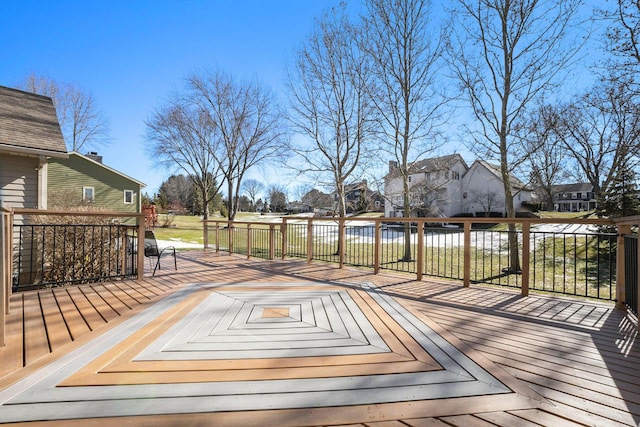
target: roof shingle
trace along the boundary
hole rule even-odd
[[[67,153],[66,146],[61,131],[54,106],[51,98],[44,96],[0,86],[0,151],[19,152],[29,151],[35,154],[42,154],[59,157],[66,157]]]

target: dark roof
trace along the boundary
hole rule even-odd
[[[66,146],[61,131],[52,99],[48,97],[0,86],[0,151],[39,155],[45,155],[53,157],[67,157]]]
[[[433,172],[447,170],[457,162],[461,162],[467,170],[468,166],[460,154],[456,153],[454,154],[438,157],[430,158],[414,162],[409,165],[408,169],[409,174],[414,174],[424,172]],[[391,170],[387,176],[389,178],[399,176],[399,171],[397,166]]]
[[[570,184],[563,184],[555,185],[551,186],[552,192],[557,193],[582,192],[593,192],[593,186],[589,183],[572,183]]]

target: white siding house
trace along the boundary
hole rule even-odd
[[[469,169],[463,178],[463,213],[468,214],[474,214],[477,216],[484,216],[490,213],[505,214],[505,206],[504,187],[499,166],[493,165],[481,160],[476,160]],[[511,175],[512,192],[514,199],[514,208],[518,211],[524,210],[523,203],[532,201],[532,191],[523,183],[515,177]]]
[[[459,154],[417,161],[409,167],[409,183],[411,194],[411,215],[422,217],[451,217],[458,214],[484,216],[490,213],[494,215],[504,215],[505,211],[504,189],[499,167],[478,159],[469,168]],[[385,179],[385,217],[402,217],[404,212],[402,190],[403,182],[396,163],[390,162],[390,169]],[[516,211],[525,210],[522,204],[532,200],[532,191],[512,175],[511,179]]]
[[[461,179],[468,168],[465,162],[459,154],[452,155],[418,161],[409,166],[409,185],[411,193],[411,216],[419,216],[448,217],[461,211]],[[396,162],[389,162],[389,172],[385,178],[385,217],[402,217],[404,212],[403,181]]]

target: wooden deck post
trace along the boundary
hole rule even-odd
[[[416,267],[417,281],[421,281],[423,276],[424,262],[424,220],[418,220],[417,225],[417,244]]]
[[[286,218],[282,218],[281,233],[282,238],[281,247],[281,258],[284,260],[286,256],[287,252],[287,245],[288,247],[287,241],[288,237],[287,228],[287,220]]]
[[[269,224],[269,259],[272,260],[275,258],[275,224]]]
[[[529,295],[530,267],[530,222],[524,221],[522,224],[522,266],[521,277],[522,281],[521,288],[521,296],[525,297]]]
[[[208,249],[209,241],[208,224],[208,220],[203,220],[203,240],[204,250]]]
[[[311,263],[313,258],[313,219],[309,218],[307,222],[307,263]]]
[[[143,215],[137,217],[137,237],[138,235],[137,244],[137,279],[141,281],[144,277],[144,261],[145,255],[144,250],[146,223],[145,216]]]
[[[11,251],[6,249],[12,247],[6,243],[11,241],[7,226],[9,214],[0,205],[0,298],[3,303],[2,311],[0,309],[0,346],[6,346],[5,337],[7,305],[6,301],[8,300],[7,296],[11,283],[9,274],[10,256]]]
[[[465,219],[464,223],[464,235],[463,242],[464,240],[463,255],[463,287],[470,287],[470,283],[471,257],[471,221]]]
[[[339,245],[338,243],[339,251],[339,268],[344,268],[345,261],[346,241],[345,218],[339,218]]]
[[[625,235],[631,234],[631,225],[623,224],[619,224],[617,227],[617,245],[616,268],[616,308],[621,309],[626,309],[626,287],[625,264]]]
[[[233,229],[234,225],[232,220],[227,222],[228,244],[228,250],[229,254],[233,254]]]
[[[252,248],[252,242],[251,223],[247,224],[247,259],[249,259],[251,258]]]
[[[215,238],[215,251],[218,252],[220,251],[220,241],[219,228],[219,224],[217,221],[215,224],[215,234],[214,232]]]
[[[374,238],[374,274],[379,274],[380,266],[381,244],[381,229],[382,223],[379,219],[375,221]]]

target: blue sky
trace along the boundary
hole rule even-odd
[[[286,65],[295,46],[302,41],[312,28],[313,20],[324,9],[335,4],[333,0],[130,0],[95,1],[91,0],[2,0],[0,4],[0,42],[3,60],[0,69],[0,85],[14,87],[31,73],[47,76],[57,81],[76,84],[93,95],[110,122],[112,143],[97,148],[105,164],[147,184],[145,192],[154,193],[171,172],[156,167],[144,152],[144,121],[175,90],[179,88],[187,74],[209,67],[219,67],[239,77],[251,78],[257,77],[277,91],[282,90]],[[278,176],[263,176],[270,183],[278,183]]]
[[[153,194],[171,173],[181,171],[161,169],[147,156],[145,149],[145,121],[172,93],[180,88],[186,76],[206,68],[220,68],[240,78],[258,78],[284,96],[285,66],[291,62],[294,48],[302,42],[312,29],[314,18],[327,8],[338,4],[339,0],[0,0],[0,44],[3,60],[0,69],[0,85],[14,87],[33,72],[63,83],[74,83],[93,95],[110,122],[112,142],[106,146],[81,148],[82,153],[95,148],[102,156],[105,164],[147,184],[145,192]],[[248,178],[256,178],[268,185],[277,184],[290,189],[290,198],[296,198],[295,187],[299,182],[273,169],[255,170]],[[469,164],[475,159],[462,148],[464,143],[451,125],[449,142],[440,154],[461,153]],[[576,69],[575,82],[586,82],[584,63]],[[361,0],[349,0],[352,13],[362,6]],[[592,10],[586,6],[584,14]]]

